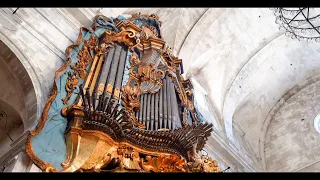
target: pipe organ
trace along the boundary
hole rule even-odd
[[[56,75],[60,74],[60,83],[65,79],[65,89],[61,86],[57,85],[56,80],[42,119],[35,131],[30,132],[27,152],[37,165],[44,170],[50,172],[84,172],[88,171],[92,172],[220,172],[216,161],[200,153],[206,141],[212,130],[212,124],[204,123],[200,121],[194,106],[192,83],[181,76],[183,72],[182,60],[173,55],[169,46],[167,46],[161,35],[160,27],[161,23],[156,15],[142,15],[138,13],[127,19],[121,16],[117,18],[109,18],[102,16],[97,16],[91,29],[86,29],[87,34],[80,32],[77,44],[69,47],[66,52],[69,59],[65,66],[58,70]],[[55,108],[61,109],[61,119],[65,119],[67,123],[65,133],[66,157],[59,170],[57,166],[44,162],[33,152],[31,146],[37,142],[30,139],[40,132],[44,122],[50,123],[49,118],[45,112],[50,112],[50,107],[54,106],[53,102],[61,102],[63,106],[56,105]]]

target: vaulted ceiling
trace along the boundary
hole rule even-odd
[[[63,52],[66,47],[76,40],[78,31],[80,26],[90,26],[95,15],[100,14],[115,17],[122,14],[131,14],[139,12],[143,14],[157,14],[162,22],[162,32],[164,39],[172,48],[174,54],[183,60],[184,70],[184,77],[192,78],[200,84],[206,92],[210,105],[211,112],[215,118],[211,120],[215,122],[215,135],[220,138],[219,143],[223,142],[225,148],[229,148],[228,152],[234,152],[238,154],[237,158],[248,164],[253,170],[268,170],[265,161],[265,137],[274,115],[285,101],[307,82],[320,73],[320,43],[300,41],[286,37],[275,22],[275,17],[270,9],[266,8],[58,8],[51,10],[44,8],[30,8],[30,13],[24,17],[24,9],[16,14],[27,19],[32,26],[37,23],[30,14],[40,14],[38,18],[45,17],[53,22],[55,13],[64,20],[60,24],[51,23],[55,26],[66,28],[62,31],[67,38],[63,41],[56,42],[52,40],[59,55]],[[49,27],[42,27],[38,25],[35,29],[42,33],[49,31]],[[54,38],[48,35],[47,39]]]

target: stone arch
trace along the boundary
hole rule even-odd
[[[41,114],[41,110],[44,103],[42,103],[44,100],[40,98],[42,95],[39,81],[35,72],[24,53],[19,50],[14,43],[0,33],[0,62],[2,69],[9,78],[14,82],[14,86],[17,91],[20,91],[20,96],[21,104],[19,105],[25,108],[25,112],[21,112],[21,116],[24,126],[24,132],[28,131],[34,127]],[[19,112],[21,110],[15,109]],[[17,109],[18,107],[13,106]]]
[[[36,126],[41,115],[42,109],[45,99],[38,76],[30,62],[31,60],[27,57],[26,52],[21,50],[13,40],[13,39],[3,34],[0,29],[0,86],[4,92],[0,96],[0,109],[11,112],[9,113],[10,117],[6,121],[10,123],[16,122],[20,122],[21,124],[9,130],[10,137],[5,134],[5,138],[0,141],[0,164],[6,168],[5,171],[11,172],[16,165],[19,166],[18,159],[24,157],[24,161],[29,169],[34,166],[26,155],[25,150],[25,141],[30,130]],[[7,110],[3,107],[11,107],[11,110]],[[0,131],[4,131],[3,127]]]

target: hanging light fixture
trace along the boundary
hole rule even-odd
[[[299,40],[314,40],[318,42],[320,42],[320,8],[299,7],[297,8],[271,8],[271,10],[273,10],[276,17],[276,21],[275,22],[280,25],[280,29],[284,29],[286,31],[285,34],[291,38],[295,38]]]

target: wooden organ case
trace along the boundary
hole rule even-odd
[[[134,14],[131,19],[115,21],[104,17],[108,21],[114,25],[119,31],[107,30],[99,37],[93,36],[87,40],[79,53],[79,61],[71,67],[75,73],[69,73],[66,86],[68,93],[62,101],[67,102],[74,91],[78,89],[78,96],[72,105],[64,107],[60,112],[68,119],[68,125],[65,133],[67,150],[66,160],[62,164],[62,172],[194,172],[221,172],[216,161],[207,156],[199,155],[212,130],[212,124],[198,122],[193,100],[192,84],[181,76],[183,72],[182,61],[173,55],[170,49],[162,38],[159,28],[135,22],[138,17],[161,24],[156,15],[148,15]],[[78,84],[77,77],[84,79],[82,84]],[[51,168],[46,171],[56,171]]]

